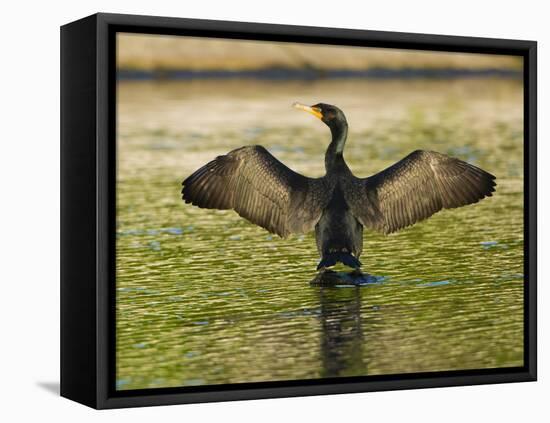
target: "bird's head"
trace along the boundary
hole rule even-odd
[[[344,114],[338,107],[328,104],[322,103],[318,103],[314,105],[308,106],[297,102],[293,104],[293,107],[307,112],[322,120],[325,124],[331,128],[338,127],[344,125],[348,125]]]

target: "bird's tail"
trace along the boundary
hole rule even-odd
[[[330,267],[335,265],[339,262],[351,268],[357,269],[361,267],[361,262],[355,257],[351,254],[346,252],[333,252],[327,254],[323,256],[320,262],[317,267],[317,270],[324,268]]]

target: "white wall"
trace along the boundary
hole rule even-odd
[[[534,421],[548,421],[548,383],[549,369],[542,352],[548,352],[548,338],[540,333],[548,328],[550,306],[546,296],[549,270],[545,263],[549,250],[544,244],[550,229],[544,218],[550,212],[545,186],[550,176],[550,166],[541,164],[550,159],[548,139],[550,52],[549,14],[544,9],[545,1],[424,1],[296,0],[247,3],[243,0],[211,1],[126,0],[122,1],[86,0],[67,2],[35,1],[4,2],[2,6],[0,104],[5,108],[1,121],[1,229],[2,266],[0,312],[2,325],[0,354],[2,402],[0,413],[4,422],[35,419],[87,421],[99,418],[109,421],[223,421],[394,421],[421,422]],[[539,300],[540,382],[530,383],[271,400],[97,412],[55,396],[51,391],[58,380],[59,235],[59,25],[98,11],[368,29],[527,39],[539,40],[539,205],[539,243],[540,249]]]

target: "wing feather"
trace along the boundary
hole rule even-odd
[[[346,200],[354,214],[364,226],[385,233],[391,233],[425,219],[442,209],[459,207],[477,202],[487,196],[491,196],[495,189],[495,176],[477,167],[455,158],[436,152],[417,150],[393,165],[379,173],[367,178],[356,178],[346,186],[344,192]]]
[[[313,229],[329,199],[330,193],[325,178],[308,178],[293,171],[275,158],[263,146],[246,146],[232,151],[225,155],[219,156],[196,171],[182,182],[182,200],[202,208],[226,210],[233,209],[242,217],[282,237],[286,237],[291,233],[304,233]]]

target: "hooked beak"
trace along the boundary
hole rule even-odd
[[[294,108],[298,109],[303,110],[322,120],[323,116],[320,108],[308,106],[297,102],[296,101],[293,105]]]

